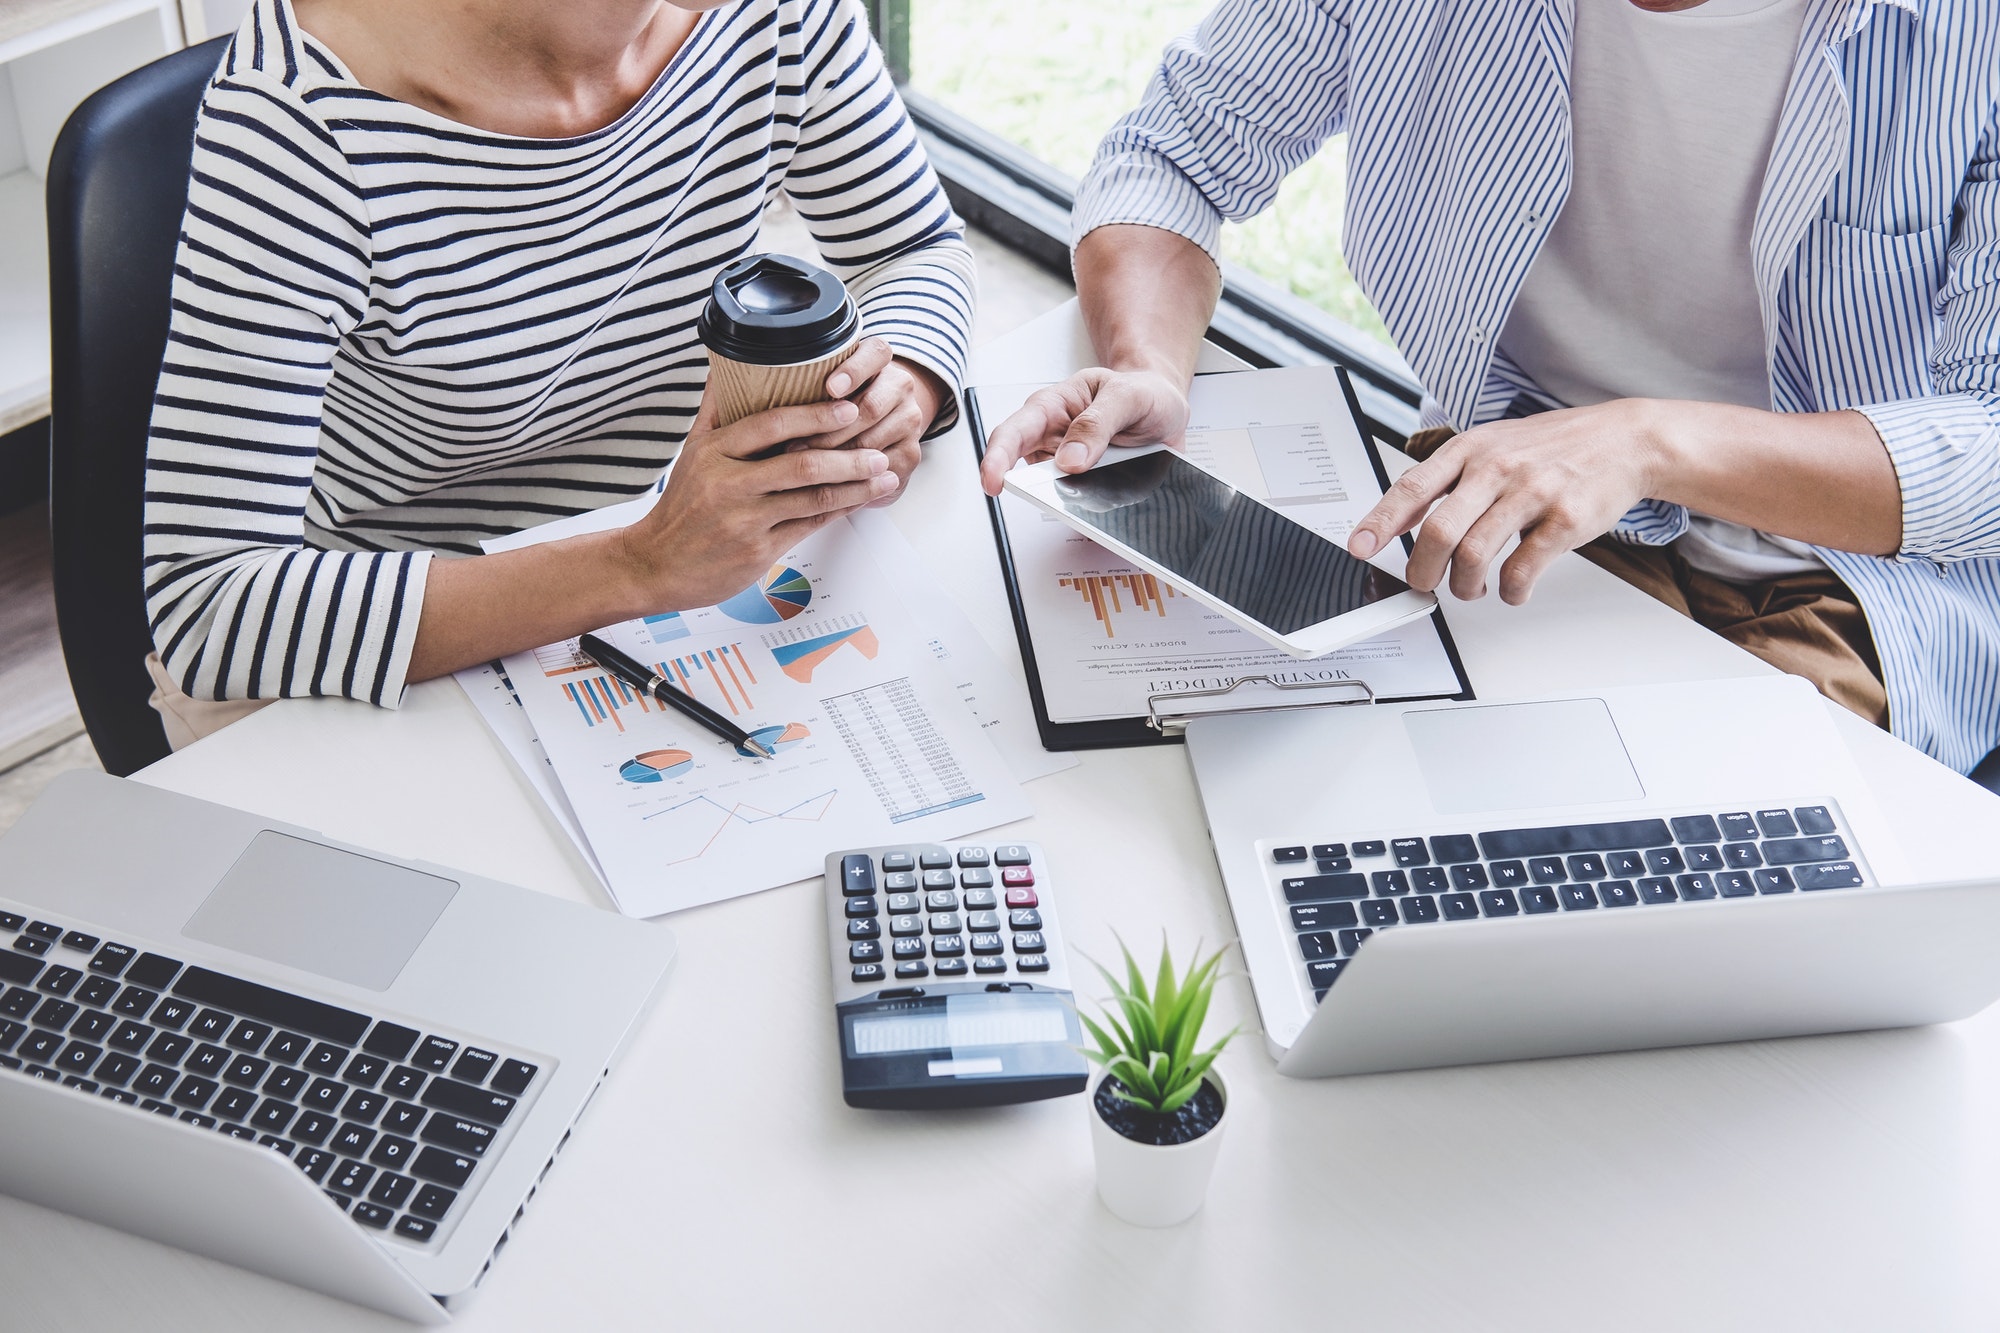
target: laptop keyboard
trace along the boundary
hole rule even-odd
[[[1726,900],[1861,886],[1870,881],[1831,803],[1525,828],[1268,845],[1265,849],[1287,908],[1309,985],[1319,1001],[1372,933],[1393,926]]]
[[[99,938],[93,934],[0,908],[0,1066],[271,1148],[291,1160],[358,1224],[422,1247],[438,1240],[499,1134],[536,1085],[539,1066],[497,1050],[414,1028]]]

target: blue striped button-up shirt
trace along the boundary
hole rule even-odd
[[[1870,417],[1891,455],[1903,495],[1902,549],[1888,559],[1821,549],[1864,606],[1884,669],[1894,733],[1964,772],[2000,743],[2000,7],[1983,0],[1810,0],[1756,214],[1752,243],[1774,407],[1791,413],[1855,409]],[[1499,416],[1520,393],[1547,398],[1494,348],[1515,297],[1569,190],[1569,0],[1225,0],[1193,31],[1170,44],[1141,104],[1105,138],[1075,208],[1076,236],[1111,222],[1167,227],[1216,253],[1222,219],[1254,215],[1331,134],[1350,133],[1345,258],[1427,391],[1426,421],[1467,426]],[[1674,540],[1688,525],[1682,507],[1646,500],[1618,522],[1618,536],[1652,545]]]

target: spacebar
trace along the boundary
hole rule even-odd
[[[1487,859],[1645,848],[1671,845],[1675,841],[1664,820],[1659,819],[1636,820],[1483,832],[1477,835],[1481,850]]]
[[[175,995],[349,1046],[355,1045],[373,1022],[369,1016],[198,967],[188,967],[171,988]]]

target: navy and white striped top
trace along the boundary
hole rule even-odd
[[[197,126],[189,202],[176,261],[170,338],[154,408],[147,475],[145,573],[154,640],[174,679],[199,699],[338,694],[392,706],[401,702],[431,551],[476,553],[480,539],[631,497],[655,483],[683,436],[700,399],[707,363],[693,326],[714,272],[754,247],[764,206],[782,189],[811,228],[825,261],[854,291],[867,329],[956,387],[962,375],[973,297],[972,255],[907,120],[854,0],[743,0],[707,14],[650,90],[611,126],[570,139],[530,139],[479,131],[366,89],[296,23],[288,0],[257,0],[206,93]]]
[[[1903,492],[1902,550],[1889,559],[1818,549],[1863,604],[1883,664],[1895,734],[1964,772],[2000,743],[2000,5],[1949,0],[1810,0],[1750,241],[1777,411],[1861,410],[1885,440]],[[1245,218],[1270,204],[1282,179],[1334,133],[1350,133],[1345,258],[1428,393],[1425,422],[1467,426],[1502,415],[1520,393],[1548,400],[1493,344],[1569,186],[1570,5],[1563,0],[1224,0],[1195,30],[1171,43],[1141,105],[1108,134],[1077,199],[1074,234],[1119,221],[1169,228],[1215,252],[1222,218]],[[1629,541],[1664,544],[1688,527],[1684,508],[1647,500],[1614,529]]]

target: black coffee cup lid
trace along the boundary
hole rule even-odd
[[[838,277],[812,264],[790,256],[767,254],[744,257],[724,267],[717,275],[696,329],[707,348],[736,362],[764,365],[782,365],[810,361],[837,351],[853,339],[859,323],[858,313]]]

